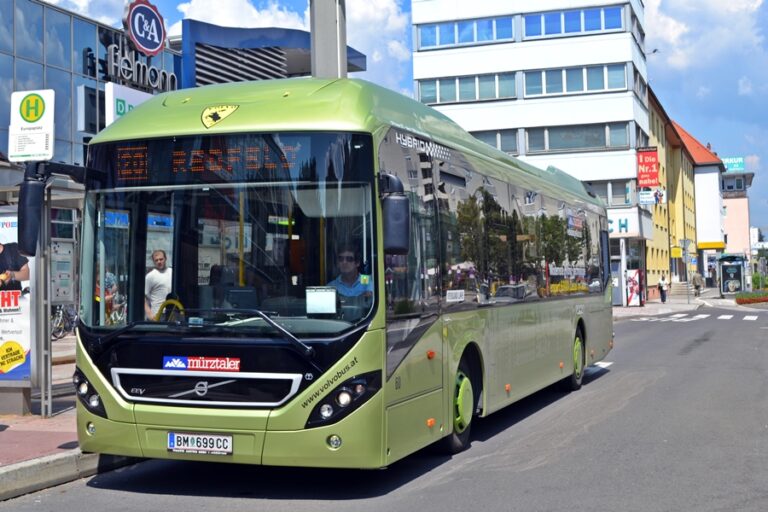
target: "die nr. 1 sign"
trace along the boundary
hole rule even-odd
[[[18,91],[11,93],[11,116],[9,130],[8,159],[14,162],[22,162],[36,160],[49,160],[53,158],[54,150],[54,126],[55,94],[53,89],[46,90]]]

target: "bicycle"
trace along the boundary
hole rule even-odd
[[[125,324],[126,314],[126,296],[118,292],[114,294],[112,301],[111,309],[108,314],[107,321],[109,325],[121,325]]]
[[[77,322],[77,314],[72,305],[57,305],[54,313],[51,317],[51,321],[50,325],[51,331],[51,337],[54,341],[62,338],[73,331]]]

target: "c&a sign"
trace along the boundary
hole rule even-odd
[[[157,8],[146,0],[135,0],[127,5],[124,20],[123,18],[124,27],[134,45],[139,52],[147,56],[155,56],[163,50],[165,44],[166,34],[163,19]]]

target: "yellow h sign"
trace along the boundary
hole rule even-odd
[[[23,98],[20,105],[20,114],[23,120],[30,123],[37,122],[43,115],[45,111],[45,103],[42,97],[36,93],[32,93]]]

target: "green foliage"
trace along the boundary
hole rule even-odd
[[[415,313],[415,308],[413,302],[409,300],[405,299],[400,301],[399,301],[394,305],[393,312],[396,315]]]
[[[752,286],[753,290],[758,290],[768,288],[768,276],[756,273],[752,275]]]

